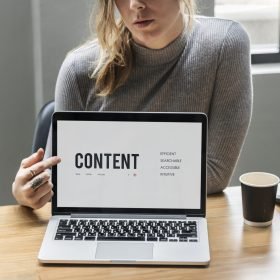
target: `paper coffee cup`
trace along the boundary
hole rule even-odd
[[[275,206],[276,198],[277,187],[279,182],[279,179],[276,175],[264,172],[250,172],[240,176],[239,180],[241,184],[243,213],[245,223],[251,226],[263,227],[271,225]]]

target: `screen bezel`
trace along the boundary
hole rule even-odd
[[[52,201],[52,215],[89,214],[135,214],[158,215],[177,215],[198,216],[205,217],[206,213],[206,186],[207,178],[206,174],[207,154],[207,116],[203,113],[168,113],[134,112],[77,112],[69,111],[65,112],[55,112],[52,117],[52,155],[57,156],[57,121],[108,121],[112,122],[116,121],[135,122],[178,122],[201,123],[202,127],[201,156],[201,192],[200,209],[165,209],[131,208],[98,208],[68,207],[57,207],[57,168],[55,165],[52,169],[52,179],[54,195]]]

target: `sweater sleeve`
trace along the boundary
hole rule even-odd
[[[55,111],[84,111],[84,105],[82,101],[81,94],[75,71],[76,67],[77,68],[74,64],[75,64],[75,55],[76,54],[72,53],[67,56],[62,65],[59,72],[56,84],[55,93]]]
[[[74,70],[75,57],[73,53],[70,53],[65,59],[60,69],[57,80],[55,90],[55,111],[84,111],[84,104],[83,104],[77,79],[76,74]],[[52,137],[52,129],[50,129],[46,146],[45,158],[51,157],[52,153],[51,143]]]
[[[214,89],[211,101],[209,113],[208,154],[207,173],[208,194],[215,193],[223,190],[228,185],[236,164],[244,142],[250,122],[252,111],[252,85],[250,55],[250,42],[247,34],[239,23],[233,22],[229,29],[221,47]]]

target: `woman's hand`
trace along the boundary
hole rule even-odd
[[[53,195],[53,190],[52,192],[53,185],[50,179],[50,172],[48,169],[57,164],[62,160],[58,156],[51,157],[43,161],[44,153],[44,149],[40,149],[35,153],[30,156],[30,157],[23,159],[12,186],[12,191],[15,198],[19,204],[30,207],[34,209],[38,209],[42,207],[51,199]]]

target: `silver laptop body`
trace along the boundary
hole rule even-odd
[[[63,161],[52,170],[52,179],[54,186],[54,195],[52,203],[52,215],[45,234],[38,257],[39,261],[43,263],[131,264],[168,265],[209,265],[210,259],[206,214],[206,176],[207,116],[201,113],[145,113],[123,112],[58,112],[53,115],[52,125],[53,141],[53,155],[59,155]]]

